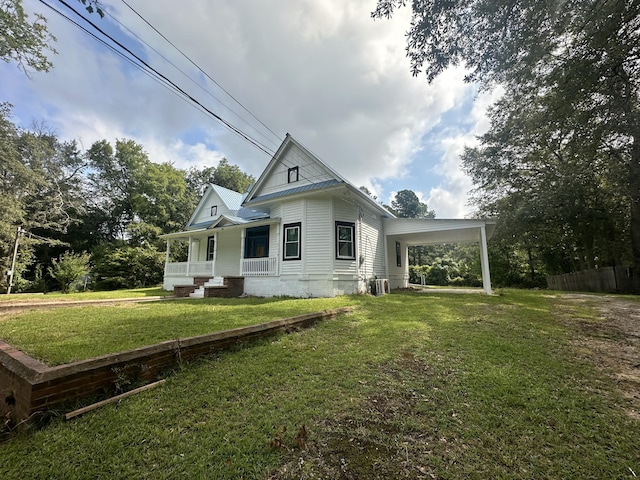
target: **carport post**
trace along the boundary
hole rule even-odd
[[[489,265],[487,243],[486,228],[484,224],[480,228],[480,248],[481,264],[483,287],[486,293],[490,295],[492,294]]]

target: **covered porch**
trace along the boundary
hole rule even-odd
[[[492,294],[487,242],[494,232],[496,225],[496,221],[491,219],[423,219],[383,218],[387,252],[388,274],[393,288],[407,288],[409,273],[408,266],[408,247],[452,243],[477,243],[480,251],[480,259],[483,290],[488,294]]]
[[[266,277],[279,275],[279,257],[277,249],[268,249],[272,231],[277,232],[277,228],[270,228],[278,224],[278,220],[263,220],[263,221],[221,226],[213,228],[203,228],[169,234],[161,236],[167,241],[163,286],[165,290],[173,291],[175,286],[190,285],[217,278],[232,277]],[[174,246],[180,243],[186,244],[186,260],[174,261],[175,253]],[[185,256],[185,247],[181,246],[181,257]]]

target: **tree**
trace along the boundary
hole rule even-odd
[[[8,63],[14,61],[28,77],[32,71],[49,71],[53,65],[43,52],[49,49],[53,54],[57,53],[51,45],[56,39],[47,31],[46,20],[42,15],[36,15],[36,20],[30,23],[22,5],[22,0],[0,0],[0,58]]]
[[[213,166],[198,169],[193,167],[187,171],[187,182],[190,188],[196,192],[198,196],[202,196],[208,184],[214,184],[244,194],[255,180],[254,177],[243,172],[238,166],[229,164],[227,158],[222,158],[217,167]]]
[[[20,239],[17,273],[26,272],[33,262],[43,258],[43,250],[49,245],[59,245],[63,243],[61,238],[78,219],[84,208],[84,196],[82,192],[82,173],[85,166],[74,142],[61,142],[42,126],[36,126],[30,131],[19,129],[10,121],[11,107],[7,104],[0,104],[0,202],[0,268],[4,271],[9,268],[16,230],[19,225],[25,233]],[[27,284],[14,275],[15,283],[23,289]]]
[[[503,239],[511,238],[515,248],[524,250],[528,259],[528,271],[531,282],[541,273],[557,273],[613,265],[629,265],[632,260],[629,227],[630,207],[627,194],[627,180],[618,162],[611,161],[609,153],[593,147],[594,135],[569,115],[560,122],[549,122],[545,109],[536,106],[546,98],[540,96],[535,102],[523,103],[514,99],[512,92],[508,92],[491,110],[491,130],[481,137],[481,147],[466,150],[462,157],[463,165],[477,186],[475,201],[483,214],[500,218],[496,236]]]
[[[531,161],[533,152],[523,149],[527,138],[534,139],[539,128],[550,142],[558,141],[562,151],[560,162],[574,162],[573,173],[591,170],[593,163],[606,162],[603,168],[620,175],[617,185],[623,188],[622,196],[628,212],[627,229],[634,270],[640,272],[640,31],[640,1],[580,0],[462,0],[412,2],[413,12],[407,50],[413,74],[423,71],[431,82],[450,65],[464,65],[468,70],[467,80],[477,82],[486,89],[502,84],[508,93],[501,105],[509,107],[501,111],[497,108],[492,111],[493,129],[514,120],[523,128],[522,143],[512,143],[508,138],[497,144],[486,143],[489,137],[483,137],[482,147],[497,147],[503,160],[522,167],[513,171],[526,172],[541,165]],[[380,0],[372,16],[376,18],[389,17],[397,8],[406,4],[406,0]],[[558,148],[543,150],[542,160],[551,160]],[[504,171],[488,166],[488,172],[500,177]],[[509,182],[505,182],[501,192],[494,190],[493,195],[508,192]],[[480,156],[494,153],[490,148],[479,152]],[[529,194],[543,195],[541,190],[530,189]],[[536,149],[542,142],[532,142]]]
[[[89,273],[90,269],[89,263],[90,259],[90,255],[85,252],[77,254],[68,251],[56,259],[52,259],[52,266],[47,269],[52,278],[59,283],[62,293],[69,293],[71,286],[79,279]]]
[[[122,246],[112,245],[96,249],[94,270],[96,286],[102,289],[137,288],[152,286],[156,286],[162,282],[165,258],[165,254],[151,245],[133,246],[128,245]]]
[[[188,187],[184,172],[167,163],[157,164],[151,162],[142,146],[131,140],[116,140],[115,151],[105,139],[93,144],[86,154],[92,170],[88,177],[91,203],[85,221],[99,234],[96,243],[118,240],[125,241],[128,237],[127,230],[131,224],[143,222],[159,229],[161,234],[179,230],[186,222],[196,203],[196,196]]]
[[[401,218],[435,218],[435,213],[433,210],[429,210],[426,204],[420,201],[416,194],[411,190],[402,190],[397,192],[391,204],[392,209],[397,216]]]
[[[387,207],[392,213],[401,218],[435,218],[435,211],[429,210],[427,204],[420,201],[414,191],[405,189],[397,192],[391,203],[391,207]],[[421,246],[410,246],[408,254],[409,256],[409,263],[413,265],[422,265],[422,256],[425,249]]]

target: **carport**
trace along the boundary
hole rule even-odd
[[[388,255],[389,278],[396,278],[396,285],[400,284],[399,278],[401,274],[403,286],[408,286],[408,247],[452,243],[478,243],[480,248],[481,270],[484,291],[488,294],[492,294],[487,245],[487,241],[492,236],[496,226],[496,220],[492,219],[418,219],[396,218],[384,218],[383,222]]]

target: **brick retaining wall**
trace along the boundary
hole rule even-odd
[[[153,345],[53,367],[49,367],[8,344],[0,340],[0,412],[4,418],[10,418],[15,424],[39,412],[70,410],[78,400],[119,393],[129,384],[155,380],[162,372],[181,361],[193,359],[229,348],[247,341],[310,326],[319,321],[334,318],[339,314],[351,311],[352,306],[328,310],[200,336],[167,341]]]

